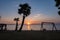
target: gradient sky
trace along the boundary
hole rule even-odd
[[[26,16],[25,23],[29,22],[32,23],[39,23],[43,21],[47,21],[51,22],[60,23],[60,17],[57,12],[58,12],[57,6],[56,8],[55,5],[55,1],[53,0],[0,0],[0,15],[1,17],[0,22],[3,23],[14,24],[16,22],[13,20],[16,16],[17,17],[21,18],[18,20],[20,20],[19,23],[21,23],[22,19],[22,15],[19,15],[18,12],[19,4],[28,3],[31,7],[31,13],[27,18]]]

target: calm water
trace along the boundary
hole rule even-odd
[[[22,30],[41,30],[41,25],[24,25]],[[45,28],[47,30],[52,30],[52,25],[48,24],[50,25],[47,24],[42,26],[45,26],[42,28]],[[15,30],[15,25],[7,25],[7,30]],[[56,27],[59,31],[60,29],[60,24],[56,24]],[[19,31],[20,26],[19,24],[18,29]]]

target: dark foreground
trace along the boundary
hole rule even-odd
[[[0,31],[0,40],[60,40],[60,31],[24,31],[20,32],[16,31]]]

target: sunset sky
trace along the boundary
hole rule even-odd
[[[38,24],[44,21],[49,22],[51,22],[60,23],[60,17],[57,12],[58,12],[57,6],[56,8],[55,5],[55,1],[53,0],[0,0],[0,14],[1,18],[0,19],[0,23],[14,24],[16,22],[13,20],[16,16],[16,19],[18,16],[20,21],[18,22],[21,23],[22,19],[22,15],[20,15],[18,14],[19,4],[21,4],[28,3],[31,7],[31,14],[30,15],[26,17],[25,22],[25,23],[29,23],[28,22],[32,24]]]

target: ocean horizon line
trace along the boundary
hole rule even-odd
[[[41,23],[37,24],[29,24],[29,25],[36,25],[41,25]],[[6,24],[8,25],[16,25],[16,24]],[[1,24],[5,24],[7,23],[0,23]],[[60,23],[54,23],[56,24],[60,24]],[[28,25],[27,23],[23,25]],[[20,25],[22,24],[17,24],[19,25]],[[47,24],[47,23],[46,22],[46,24]]]

